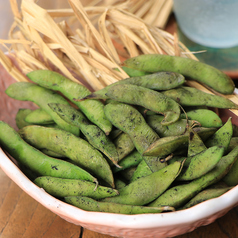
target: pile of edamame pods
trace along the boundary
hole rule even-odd
[[[0,121],[0,146],[18,161],[20,168],[34,183],[55,197],[82,209],[92,211],[127,214],[156,213],[185,209],[212,198],[219,196],[238,184],[238,139],[237,128],[232,123],[231,117],[224,123],[215,112],[214,108],[238,109],[238,105],[223,96],[206,93],[186,85],[187,80],[195,80],[222,94],[232,94],[234,90],[233,81],[222,72],[208,65],[187,58],[156,54],[154,55],[141,55],[124,61],[122,67],[130,77],[107,86],[99,91],[91,92],[81,84],[74,82],[60,74],[49,70],[36,70],[27,74],[30,82],[15,82],[6,89],[6,95],[17,100],[30,101],[39,107],[34,110],[20,108],[15,118],[19,131],[15,130],[5,122]]]

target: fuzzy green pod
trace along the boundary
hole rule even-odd
[[[33,110],[32,112],[27,115],[25,119],[26,121],[27,122],[31,124],[42,125],[54,124],[55,123],[51,116],[44,110],[40,108]]]
[[[92,93],[86,87],[69,79],[58,73],[53,71],[47,70],[34,70],[26,75],[34,82],[42,86],[43,87],[51,89],[60,92],[80,109],[86,116],[86,117],[100,128],[107,134],[109,134],[112,128],[112,126],[105,116],[103,109],[104,106],[102,102],[98,100],[85,100],[81,101],[81,99]]]
[[[195,122],[195,121],[183,119],[179,119],[179,120],[170,125],[162,125],[161,122],[163,120],[163,116],[161,115],[155,114],[157,115],[147,115],[145,119],[146,119],[147,124],[161,137],[171,136],[175,136],[180,135],[186,132],[188,126],[192,126]]]
[[[99,185],[95,186],[95,184],[91,182],[78,179],[74,179],[56,178],[48,176],[42,176],[35,179],[34,183],[41,188],[42,188],[48,193],[52,195],[57,197],[76,196],[87,196],[96,199],[101,199],[118,195],[118,191],[114,189],[107,187]]]
[[[209,139],[205,141],[205,145],[208,147],[215,146],[215,145],[219,146],[223,146],[226,152],[230,143],[233,133],[233,128],[232,124],[231,117],[230,117],[223,126],[216,131]]]
[[[186,209],[196,205],[202,202],[218,197],[222,195],[231,189],[233,187],[225,187],[223,188],[214,188],[206,189],[202,191],[199,193],[187,203],[182,207],[182,209]]]
[[[177,102],[184,107],[185,106],[202,106],[206,105],[208,107],[220,108],[227,109],[238,109],[238,105],[233,102],[227,98],[221,96],[208,93],[206,93],[198,89],[191,87],[185,86],[181,86],[181,87],[164,91],[162,93],[168,97],[169,97]]]
[[[180,73],[186,77],[191,78],[203,84],[220,93],[225,94],[232,94],[235,88],[235,85],[231,78],[221,71],[209,65],[189,58],[159,54],[145,54],[130,58],[124,61],[122,66],[130,68],[148,72],[152,72],[167,71]]]
[[[32,112],[32,110],[30,109],[24,108],[20,108],[17,113],[15,118],[16,124],[18,128],[19,129],[23,128],[25,126],[31,125],[31,124],[25,121],[26,116]]]
[[[189,138],[189,133],[187,130],[187,132],[181,135],[175,136],[170,136],[164,137],[159,139],[153,143],[144,151],[143,155],[152,156],[157,156],[161,157],[166,156],[174,152],[178,149],[185,148],[188,146]],[[203,128],[197,127],[199,128],[193,128],[204,141],[214,134],[217,130],[216,128]]]
[[[105,202],[110,202],[123,204],[134,205],[139,205],[139,206],[147,204],[151,202],[159,196],[168,188],[178,175],[181,170],[181,162],[176,162],[147,176],[138,179],[119,190],[120,195],[113,197],[101,200]]]
[[[109,98],[107,94],[109,89],[114,86],[116,85],[123,84],[130,84],[158,91],[166,90],[178,87],[184,84],[185,82],[185,77],[180,74],[169,72],[157,72],[159,73],[154,73],[152,74],[134,77],[123,79],[111,84],[100,90],[94,92],[86,97],[87,98],[100,99],[107,99]]]
[[[188,183],[172,187],[166,191],[160,196],[151,203],[150,202],[149,206],[160,206],[164,205],[171,206],[178,208],[182,206],[204,189],[209,186],[216,183],[222,179],[228,172],[237,159],[238,157],[238,145],[237,147],[233,149],[230,153],[225,156],[222,157],[214,169],[209,172],[203,176]]]
[[[222,121],[220,117],[214,112],[212,110],[206,109],[196,109],[194,110],[186,111],[186,116],[185,114],[181,114],[181,118],[185,119],[198,121],[201,125],[203,127],[221,127],[222,125]]]
[[[121,204],[114,203],[108,202],[102,202],[86,197],[73,196],[71,197],[66,197],[64,198],[66,202],[82,209],[87,211],[102,212],[112,213],[123,214],[131,215],[132,214],[137,214],[156,213],[160,213],[164,211],[171,211],[175,210],[171,207],[155,207],[137,206]]]
[[[102,130],[97,126],[91,123],[80,111],[69,105],[57,104],[52,104],[52,103],[48,105],[52,110],[56,112],[60,117],[68,123],[73,125],[79,128],[80,130],[84,135],[89,143],[104,154],[111,162],[117,166],[119,159],[118,153],[115,145],[105,133],[103,130]]]
[[[53,112],[49,106],[47,105],[50,103],[59,103],[69,105],[68,101],[65,99],[60,95],[50,90],[29,82],[18,82],[11,84],[6,90],[6,94],[11,97],[18,100],[25,101],[30,101],[36,104],[50,115],[55,122],[60,128],[70,132],[78,136],[80,132],[78,128],[67,123],[56,114],[58,113]]]
[[[110,87],[107,92],[106,95],[110,98],[117,101],[124,103],[141,106],[146,108],[157,113],[163,114],[164,118],[161,122],[161,124],[166,125],[172,124],[178,120],[180,116],[180,105],[172,99],[159,92],[139,86],[130,84],[119,84]]]
[[[114,187],[114,180],[112,172],[110,167],[107,161],[99,151],[92,146],[85,140],[75,136],[73,134],[60,129],[55,128],[51,128],[40,126],[33,125],[22,128],[19,132],[23,139],[28,143],[39,149],[48,149],[55,152],[65,156],[73,161],[79,166],[88,171],[97,177],[107,182],[110,186]]]
[[[34,172],[39,175],[46,175],[54,177],[66,178],[77,179],[82,179],[87,180],[93,182],[97,182],[97,179],[89,173],[77,166],[65,161],[47,156],[35,148],[26,143],[15,130],[6,123],[0,120],[0,143],[1,147],[7,151],[10,155],[22,164]]]
[[[118,128],[129,135],[135,146],[137,150],[141,153],[142,153],[147,149],[149,145],[156,141],[159,137],[148,125],[143,117],[133,106],[122,103],[119,103],[116,102],[105,105],[104,111],[105,109],[105,114],[114,126]]]
[[[188,166],[183,168],[180,174],[177,178],[177,180],[182,181],[190,181],[198,178],[204,175],[210,171],[215,167],[222,157],[224,153],[224,148],[222,147],[214,146],[205,150],[200,153],[193,156],[190,161]]]

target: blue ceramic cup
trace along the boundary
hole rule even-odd
[[[219,48],[229,48],[234,46],[238,46],[238,0],[174,0],[174,11],[176,19],[181,30],[188,38],[196,43],[206,46],[210,47]]]

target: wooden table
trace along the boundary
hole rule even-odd
[[[16,184],[9,179],[0,168],[0,238],[109,238],[110,236],[97,233],[83,228],[67,222],[54,214],[45,208],[20,189]],[[233,209],[224,216],[208,226],[201,227],[190,233],[179,236],[177,238],[238,238],[238,207]],[[0,67],[0,119],[10,123],[10,124],[14,125],[13,119],[16,112],[15,107],[16,109],[15,101],[11,100],[5,96],[4,90],[11,82],[6,83],[2,80],[6,74],[5,70]],[[173,26],[174,22],[170,23],[168,30],[171,30]],[[23,103],[18,105],[24,107]],[[5,107],[8,107],[7,111],[5,111]]]

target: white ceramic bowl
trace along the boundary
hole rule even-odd
[[[65,203],[57,199],[50,195],[30,181],[21,171],[13,161],[0,149],[0,166],[5,173],[23,190],[37,201],[47,208],[67,221],[97,232],[119,237],[135,237],[139,238],[154,237],[172,237],[189,232],[200,226],[209,224],[225,214],[234,207],[238,205],[238,186],[221,196],[217,198],[207,201],[185,210],[167,213],[157,214],[125,215],[105,213],[91,212],[84,211],[71,205]],[[0,65],[0,91],[1,95],[0,100],[0,111],[5,113],[0,113],[0,119],[5,121],[15,128],[15,114],[20,107],[32,107],[31,104],[17,101],[7,97],[4,93],[5,89],[14,81]],[[224,119],[230,117],[230,112],[226,109],[222,115]],[[238,125],[238,120],[233,121]]]
[[[167,213],[157,214],[130,215],[112,214],[108,213],[88,212],[65,203],[57,199],[50,195],[30,181],[20,170],[8,156],[0,148],[0,166],[5,173],[23,190],[37,201],[47,208],[67,221],[94,231],[114,236],[123,237],[135,237],[139,238],[154,237],[172,237],[189,232],[200,226],[210,224],[218,218],[222,216],[235,206],[238,205],[238,186],[237,186],[218,198],[212,199],[185,210]]]

